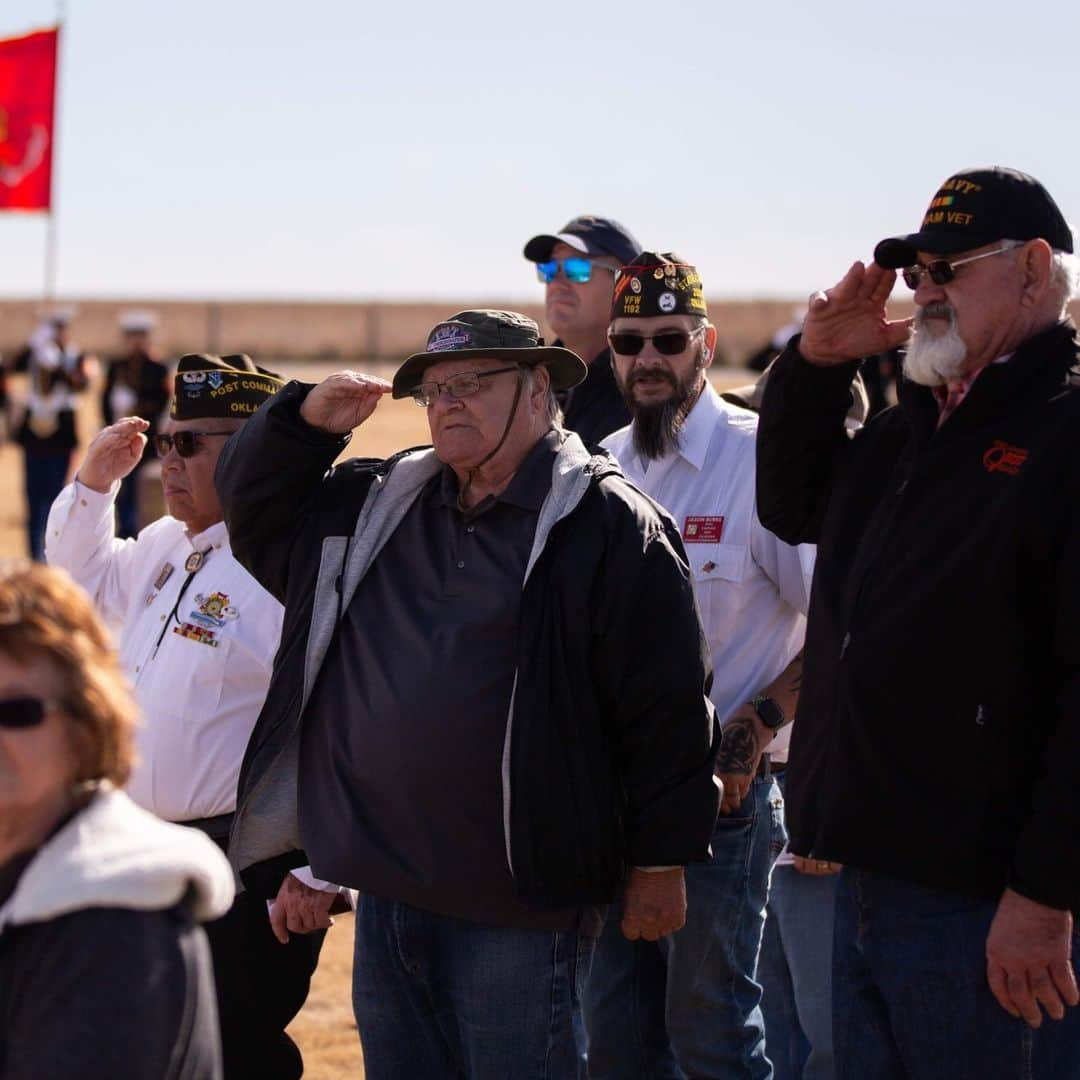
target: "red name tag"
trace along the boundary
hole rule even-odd
[[[710,543],[719,542],[721,539],[725,518],[721,516],[688,516],[685,521],[682,537],[685,543]]]

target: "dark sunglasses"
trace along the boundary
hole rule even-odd
[[[617,354],[627,356],[636,356],[642,351],[646,342],[651,341],[656,351],[665,356],[678,355],[686,350],[691,339],[704,331],[706,327],[700,327],[690,332],[675,330],[663,331],[657,334],[649,336],[633,332],[608,333],[608,339],[612,349]]]
[[[46,704],[40,699],[32,697],[17,697],[0,700],[0,728],[11,729],[23,729],[33,727],[41,723],[44,718],[46,710]]]
[[[906,285],[913,290],[917,289],[923,276],[928,276],[935,285],[944,286],[955,279],[955,268],[982,259],[1012,250],[1022,245],[1018,242],[1011,241],[994,250],[965,258],[950,261],[945,259],[936,260],[924,265],[920,264],[902,269],[901,274]]]
[[[553,259],[536,263],[538,278],[544,284],[552,282],[558,274],[560,265],[567,280],[577,283],[585,283],[591,279],[594,264],[592,259],[587,257],[571,257],[563,259]],[[596,264],[599,268],[608,270],[614,275],[614,269]]]
[[[178,455],[183,458],[189,458],[195,455],[199,447],[199,440],[207,436],[226,437],[231,436],[234,432],[196,432],[188,430],[184,430],[171,434],[155,434],[154,439],[155,449],[160,457],[164,457],[175,447]]]

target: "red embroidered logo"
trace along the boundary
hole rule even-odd
[[[725,518],[721,516],[688,516],[685,520],[684,531],[682,537],[685,543],[710,543],[719,542],[722,535]]]
[[[1000,471],[1010,475],[1017,475],[1021,467],[1029,456],[1029,450],[1011,445],[1000,440],[995,440],[991,448],[984,453],[982,463],[985,469],[991,473]]]

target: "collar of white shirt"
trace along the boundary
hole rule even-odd
[[[219,521],[200,533],[193,536],[185,533],[194,551],[202,551],[209,547],[220,548],[227,540],[227,529],[224,521]]]

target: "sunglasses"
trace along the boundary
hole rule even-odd
[[[164,457],[175,447],[177,454],[183,458],[189,458],[195,455],[200,447],[199,440],[208,436],[223,437],[229,437],[234,432],[196,432],[188,430],[184,430],[171,434],[155,434],[154,439],[155,449],[160,457]]]
[[[47,707],[45,702],[40,699],[32,697],[17,697],[0,700],[0,729],[27,729],[38,725],[43,721]]]
[[[515,365],[484,372],[468,372],[455,375],[444,382],[429,381],[414,387],[411,392],[414,402],[421,407],[428,407],[436,403],[444,389],[455,399],[471,396],[481,389],[480,379],[503,373],[521,370]]]
[[[913,290],[917,289],[923,277],[927,275],[935,285],[942,286],[952,282],[956,276],[954,268],[1012,250],[1023,245],[1018,241],[1010,241],[994,250],[965,258],[950,261],[945,259],[935,260],[927,264],[917,264],[902,270],[901,275],[906,285]]]
[[[567,280],[577,283],[585,283],[591,279],[594,263],[592,259],[587,257],[571,257],[563,259],[553,259],[536,263],[539,282],[547,284],[555,279],[561,266]],[[614,269],[596,264],[602,269],[607,269],[614,275]]]
[[[646,342],[651,341],[657,352],[666,356],[678,355],[687,349],[690,341],[706,329],[703,325],[693,331],[668,330],[649,336],[633,332],[608,333],[608,340],[614,353],[625,356],[636,356],[642,351]]]

